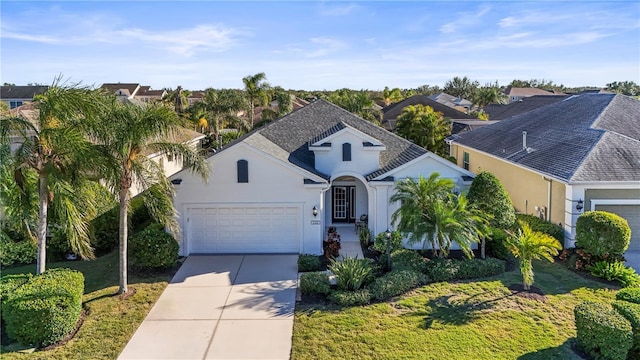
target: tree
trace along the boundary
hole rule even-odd
[[[268,98],[267,91],[271,86],[266,82],[266,77],[265,73],[258,73],[258,74],[246,76],[242,80],[244,84],[245,88],[244,88],[250,107],[249,114],[250,124],[250,128],[253,128],[254,124],[254,109],[256,104],[260,104],[264,105],[268,102]]]
[[[640,96],[640,85],[639,85],[632,81],[623,81],[621,82],[614,82],[606,84],[606,89],[613,92],[625,95],[634,96]]]
[[[451,134],[451,130],[452,126],[450,121],[444,117],[442,113],[434,111],[431,107],[418,104],[405,107],[397,118],[396,131],[397,134],[441,156],[447,156],[447,149],[444,139]]]
[[[556,84],[550,80],[541,79],[521,80],[515,79],[507,86],[514,87],[527,88],[527,87],[543,89],[553,91],[564,92],[567,88],[562,84]]]
[[[142,194],[145,205],[154,219],[172,230],[176,230],[177,226],[175,218],[176,212],[172,202],[173,194],[172,184],[165,175],[163,167],[145,155],[158,152],[170,154],[176,159],[181,159],[183,166],[206,178],[209,171],[206,161],[199,155],[197,149],[176,141],[179,121],[176,113],[163,104],[146,104],[139,106],[129,103],[121,103],[113,98],[100,126],[96,128],[95,135],[102,147],[103,156],[107,159],[107,164],[102,173],[104,180],[108,186],[119,198],[119,244],[120,260],[119,271],[120,277],[118,294],[128,293],[127,272],[128,212],[131,186],[135,185],[141,189],[146,189]]]
[[[179,85],[175,90],[171,89],[172,88],[166,89],[167,94],[163,97],[162,101],[168,105],[173,107],[176,113],[182,114],[188,106],[188,98],[190,94],[190,91],[182,89]]]
[[[479,88],[475,93],[475,96],[471,100],[475,105],[481,108],[489,104],[505,104],[508,98],[501,88],[497,82],[493,84],[487,84],[484,86]]]
[[[382,99],[384,102],[385,106],[389,106],[390,104],[398,102],[404,99],[400,89],[398,88],[394,88],[390,90],[389,87],[385,87],[382,94]]]
[[[266,121],[270,121],[278,118],[290,113],[293,109],[292,95],[290,93],[279,87],[275,87],[273,95],[273,100],[277,102],[277,106],[275,109],[269,108],[263,110],[262,115],[262,120]],[[255,127],[261,124],[255,124],[254,127]]]
[[[462,78],[456,76],[452,79],[446,82],[443,91],[448,94],[456,97],[465,99],[469,100],[474,99],[476,92],[480,86],[478,81],[473,81],[465,76]]]
[[[36,96],[35,103],[38,109],[38,116],[32,120],[19,117],[2,117],[0,123],[0,142],[4,148],[9,146],[9,135],[21,137],[21,143],[13,153],[14,179],[16,186],[25,192],[24,181],[28,171],[34,171],[38,178],[38,193],[39,205],[37,235],[37,275],[46,270],[46,240],[48,225],[48,216],[50,207],[65,225],[64,229],[73,251],[85,259],[94,257],[89,243],[86,220],[91,217],[90,211],[95,208],[91,198],[79,196],[76,188],[86,181],[90,172],[98,166],[95,146],[86,138],[86,132],[95,121],[102,108],[102,94],[79,84],[67,85],[59,76],[45,93]]]
[[[228,126],[233,126],[237,128],[241,131],[249,131],[250,125],[238,116],[239,112],[247,109],[247,105],[246,101],[238,91],[231,89],[216,90],[210,88],[205,90],[205,94],[202,100],[192,106],[197,109],[202,109],[206,119],[206,124],[202,122],[198,119],[200,125],[205,127],[208,134],[213,134],[217,144],[220,144],[220,138],[221,130]]]
[[[380,125],[382,120],[382,111],[378,108],[377,108],[375,103],[365,91],[356,91],[344,88],[331,93],[327,98],[327,100],[340,107],[356,115],[377,125]]]
[[[519,265],[523,280],[523,285],[525,290],[529,290],[534,281],[534,274],[532,264],[532,260],[547,259],[550,263],[554,261],[553,256],[557,255],[562,246],[558,240],[551,236],[540,232],[533,231],[529,225],[525,222],[520,222],[520,228],[516,237],[508,237],[509,245],[510,249],[516,258],[520,259]]]

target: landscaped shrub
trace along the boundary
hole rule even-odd
[[[37,257],[37,249],[35,244],[30,240],[15,241],[9,238],[0,240],[0,263],[3,267],[8,266],[22,264],[29,264],[35,262]]]
[[[633,337],[632,328],[630,322],[609,305],[600,303],[590,302],[585,302],[576,306],[574,310],[576,330],[577,330],[577,341],[580,347],[587,353],[595,359],[617,359],[622,360],[626,359],[628,352],[633,347]]]
[[[500,274],[505,271],[505,260],[489,258],[484,260],[478,259],[465,259],[461,260],[436,258],[430,261],[425,264],[425,274],[433,281],[437,282],[467,279],[473,279],[491,276]]]
[[[576,247],[582,248],[588,253],[603,258],[611,256],[621,256],[628,248],[630,241],[631,231],[626,220],[618,215],[602,211],[585,212],[585,213],[578,217],[576,224]]]
[[[509,235],[505,230],[498,228],[491,228],[490,233],[486,240],[486,250],[487,256],[499,259],[506,260],[512,255],[508,247],[508,239]]]
[[[619,290],[616,294],[616,299],[633,303],[640,304],[640,288],[628,287],[630,288],[626,288]]]
[[[354,257],[349,257],[339,261],[333,260],[329,266],[329,270],[335,275],[338,288],[342,290],[356,290],[360,289],[373,279],[373,269],[369,259],[358,259]]]
[[[330,293],[330,286],[329,277],[326,272],[310,272],[308,273],[301,274],[300,281],[300,290],[302,294],[314,294],[325,295]]]
[[[36,276],[7,294],[2,303],[2,315],[5,322],[8,336],[13,339],[25,345],[46,346],[60,340],[74,329],[82,310],[82,296],[84,289],[84,276],[78,271],[67,269],[51,269],[40,275]]]
[[[626,266],[623,262],[619,261],[610,262],[604,261],[599,261],[587,269],[591,272],[591,275],[605,279],[609,281],[616,281],[623,287],[636,287],[640,285],[640,277],[633,268]]]
[[[474,179],[469,189],[467,197],[470,205],[475,208],[490,216],[489,222],[492,227],[507,229],[512,228],[516,220],[514,207],[510,198],[504,187],[495,175],[486,171],[482,171]]]
[[[97,256],[98,255],[105,254],[117,248],[119,243],[119,207],[116,206],[111,209],[96,217],[90,224],[90,228],[92,233],[91,242],[93,248]]]
[[[386,233],[385,232],[378,234],[375,238],[374,242],[373,249],[379,252],[386,253],[387,249],[387,242]],[[391,232],[391,252],[402,249],[403,248],[402,241],[402,235],[397,231]]]
[[[564,244],[564,232],[563,227],[559,225],[532,215],[524,214],[517,214],[516,217],[518,221],[523,221],[529,224],[529,225],[533,231],[541,232],[549,235],[555,238],[562,244]]]
[[[394,270],[376,279],[367,287],[373,299],[380,300],[382,301],[391,297],[403,294],[411,289],[428,282],[428,280],[425,275],[419,272],[406,269],[408,270]]]
[[[364,289],[352,291],[334,291],[329,295],[329,299],[334,303],[341,306],[356,306],[369,304],[371,296],[368,290]]]
[[[636,352],[640,351],[640,304],[617,300],[612,304],[615,309],[630,322],[632,328],[633,334],[633,346],[632,351]]]
[[[360,243],[362,248],[366,248],[369,246],[372,239],[372,234],[370,230],[367,226],[363,226],[359,228],[358,235]]]
[[[395,270],[411,270],[419,272],[423,272],[426,260],[418,251],[406,249],[400,249],[402,250],[397,250],[391,253],[392,269]],[[387,260],[381,257],[381,261],[385,261]]]
[[[141,268],[159,268],[175,266],[178,257],[179,245],[172,235],[166,232],[161,224],[151,224],[144,230],[133,236],[129,242],[129,253],[132,265]]]
[[[4,297],[10,292],[27,282],[34,276],[29,273],[25,274],[7,275],[0,278],[0,298]]]
[[[302,254],[298,256],[298,271],[300,272],[319,271],[321,264],[319,257],[315,255],[309,254]]]

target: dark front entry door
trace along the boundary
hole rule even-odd
[[[332,221],[338,223],[342,222],[347,223],[354,223],[356,219],[355,216],[356,211],[355,208],[356,195],[355,186],[333,186],[332,191],[332,197],[333,201],[332,206]]]

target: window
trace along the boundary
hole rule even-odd
[[[342,160],[345,161],[350,161],[352,160],[351,151],[351,144],[349,143],[344,143],[342,146]]]
[[[469,154],[470,153],[464,152],[463,159],[463,167],[465,170],[469,170]]]
[[[15,108],[23,105],[23,101],[10,101],[10,109],[14,109]]]
[[[245,160],[238,160],[237,163],[237,182],[240,183],[248,183],[248,162]]]

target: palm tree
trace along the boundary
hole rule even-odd
[[[266,82],[266,77],[265,73],[258,73],[258,74],[246,76],[242,80],[245,86],[244,90],[245,90],[250,107],[249,111],[250,127],[253,128],[254,124],[254,109],[257,104],[264,104],[268,102],[267,91],[271,86]]]
[[[533,259],[547,259],[550,263],[554,261],[553,256],[557,255],[562,246],[559,241],[550,235],[532,230],[528,223],[520,221],[520,227],[517,236],[508,238],[510,249],[516,258],[520,259],[519,267],[523,278],[523,285],[525,290],[529,290],[534,281],[534,274],[532,264]]]
[[[269,108],[262,111],[262,120],[268,121],[276,119],[290,113],[293,109],[292,95],[290,93],[279,87],[275,87],[273,97],[277,104],[277,108],[273,109]],[[257,123],[254,127],[259,125]]]
[[[147,104],[139,106],[128,103],[121,103],[113,99],[102,123],[97,129],[95,136],[103,147],[103,153],[109,164],[102,174],[107,185],[119,198],[120,213],[119,218],[119,244],[120,260],[119,271],[120,277],[118,294],[128,293],[127,274],[128,211],[131,187],[135,185],[139,188],[147,190],[142,193],[145,205],[154,219],[174,231],[177,227],[175,218],[176,212],[172,202],[173,189],[161,166],[145,155],[158,152],[169,154],[183,162],[183,166],[206,178],[209,170],[205,160],[199,155],[197,150],[174,140],[179,130],[179,120],[175,112],[161,104]]]
[[[376,107],[375,103],[365,91],[356,91],[344,88],[336,91],[328,96],[327,100],[356,115],[377,125],[380,125],[382,120],[382,111]]]
[[[199,121],[199,125],[205,125],[209,134],[213,134],[217,144],[220,140],[220,132],[227,124],[235,127],[242,131],[249,131],[250,125],[237,115],[241,111],[247,109],[247,105],[245,100],[238,91],[231,89],[216,90],[212,89],[207,89],[201,102],[196,103],[193,107],[197,109],[202,109],[206,118],[206,125]]]
[[[471,99],[473,103],[481,109],[490,104],[504,104],[508,98],[497,82],[493,84],[487,84],[483,87],[479,88],[472,99]]]
[[[188,106],[188,98],[190,94],[190,91],[182,89],[179,85],[175,90],[171,89],[166,89],[167,94],[163,97],[162,101],[168,105],[172,106],[177,114],[182,114]]]
[[[76,187],[87,179],[87,175],[97,166],[96,148],[87,138],[86,131],[95,121],[101,110],[102,94],[79,84],[62,83],[62,78],[58,77],[46,92],[36,97],[37,116],[32,119],[2,116],[0,123],[0,143],[8,148],[10,135],[19,136],[21,143],[13,153],[14,177],[16,185],[24,191],[23,180],[29,171],[36,172],[38,180],[38,193],[39,205],[37,233],[37,275],[46,270],[46,241],[49,209],[54,210],[62,223],[66,224],[64,228],[72,250],[85,259],[93,257],[87,234],[87,220],[92,215],[88,213],[93,210],[92,198],[79,196]]]
[[[398,102],[402,100],[403,96],[401,90],[398,88],[389,89],[389,87],[385,86],[385,87],[382,94],[382,99],[385,105],[385,106],[389,106],[390,104]]]
[[[407,139],[424,148],[441,156],[447,156],[447,151],[444,139],[451,134],[452,125],[450,120],[444,117],[442,113],[434,111],[431,107],[418,104],[405,107],[397,119],[396,130],[397,134]]]
[[[448,94],[456,97],[469,100],[474,98],[474,95],[479,87],[479,81],[473,81],[466,76],[461,78],[456,76],[452,79],[446,82],[443,91]]]

